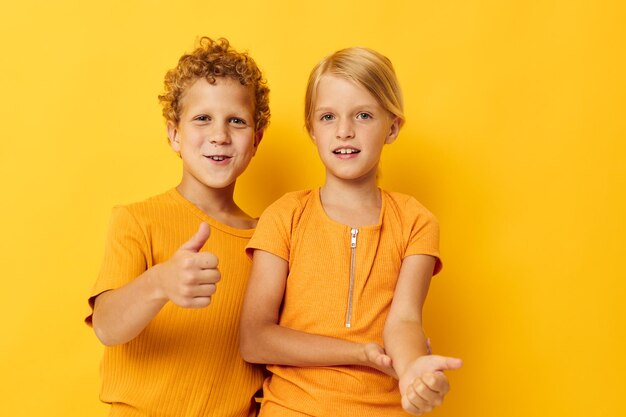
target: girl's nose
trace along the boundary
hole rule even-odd
[[[339,139],[345,140],[346,139],[350,139],[354,137],[354,130],[352,124],[348,121],[343,121],[338,123],[337,128],[336,134],[336,138]]]

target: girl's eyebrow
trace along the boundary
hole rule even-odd
[[[355,111],[359,109],[373,109],[377,107],[378,107],[378,105],[374,103],[363,103],[361,104],[356,104],[351,106],[351,111]],[[335,110],[335,108],[331,106],[324,106],[322,107],[317,107],[313,110],[317,112],[322,111],[330,111]]]

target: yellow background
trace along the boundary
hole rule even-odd
[[[323,56],[341,47],[365,44],[391,57],[404,89],[408,122],[397,142],[384,150],[381,185],[415,195],[440,218],[445,269],[433,283],[425,311],[426,327],[436,352],[464,358],[464,369],[449,373],[453,390],[435,416],[625,416],[626,368],[625,200],[626,14],[622,1],[321,1],[304,3],[288,1],[181,2],[125,1],[90,2],[63,0],[3,4],[0,20],[0,50],[2,139],[0,173],[2,181],[0,287],[0,416],[105,416],[108,408],[98,402],[100,345],[82,321],[87,310],[85,298],[98,270],[111,206],[145,198],[178,184],[181,163],[169,149],[157,99],[165,73],[200,35],[227,36],[235,47],[248,50],[263,68],[271,86],[272,123],[251,166],[238,185],[237,199],[254,216],[284,192],[321,184],[323,171],[302,125],[303,90],[310,68]]]

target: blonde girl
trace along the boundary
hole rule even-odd
[[[246,361],[267,364],[272,376],[265,381],[261,416],[402,416],[408,413],[418,415],[440,405],[449,387],[443,370],[460,368],[460,359],[430,355],[422,326],[422,309],[432,276],[441,270],[439,255],[439,230],[436,218],[413,197],[379,189],[375,183],[383,145],[394,143],[404,122],[402,96],[391,62],[379,53],[365,48],[349,48],[337,52],[324,59],[313,69],[308,82],[305,101],[306,126],[325,168],[325,183],[319,188],[286,194],[265,211],[247,248],[254,261],[241,316],[241,353]]]

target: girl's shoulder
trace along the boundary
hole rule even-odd
[[[307,189],[309,190],[304,190],[289,192],[285,194],[269,206],[265,211],[300,211],[310,204],[316,196],[317,189]]]
[[[436,220],[434,214],[415,198],[411,195],[393,191],[382,190],[383,198],[387,207],[402,217],[414,217],[414,216]]]

